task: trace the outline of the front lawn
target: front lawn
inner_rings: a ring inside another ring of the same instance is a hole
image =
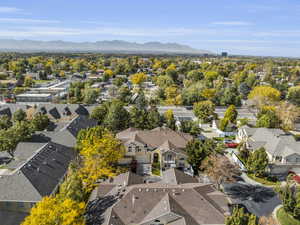
[[[276,216],[281,225],[300,225],[300,221],[298,220],[297,220],[287,213],[285,211],[283,208],[280,208],[277,212]]]
[[[277,184],[280,182],[271,179],[270,177],[257,177],[253,174],[248,173],[248,175],[247,173],[248,177],[264,185],[272,186]]]

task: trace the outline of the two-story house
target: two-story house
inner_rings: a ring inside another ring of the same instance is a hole
[[[172,130],[168,128],[159,127],[151,130],[141,130],[134,128],[130,128],[123,131],[117,134],[117,138],[121,140],[125,147],[126,151],[125,156],[120,162],[120,164],[124,164],[131,165],[135,166],[137,173],[142,174],[151,174],[152,163],[160,163],[161,168],[165,169],[168,168],[173,168],[190,169],[190,167],[186,161],[187,156],[184,150],[188,142],[194,138],[190,135],[182,132],[177,132]]]

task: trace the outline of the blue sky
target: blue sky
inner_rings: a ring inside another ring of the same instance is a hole
[[[165,42],[175,42],[189,45],[196,48],[210,50],[216,52],[227,51],[233,54],[256,55],[287,56],[300,57],[300,0],[211,0],[207,1],[201,0],[112,0],[106,1],[100,0],[0,0],[0,38],[28,39],[39,40],[62,40],[79,42],[105,40],[122,40],[138,42],[158,41]]]

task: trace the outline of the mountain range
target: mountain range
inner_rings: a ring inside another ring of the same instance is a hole
[[[92,52],[115,53],[138,53],[161,54],[194,54],[198,55],[207,54],[215,54],[209,51],[196,49],[189,46],[176,43],[172,43],[150,42],[142,43],[130,42],[118,40],[108,41],[86,42],[79,42],[57,41],[46,41],[26,40],[0,39],[0,51],[5,52],[9,51],[22,52]]]

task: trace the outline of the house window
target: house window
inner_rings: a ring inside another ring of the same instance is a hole
[[[130,145],[128,148],[128,152],[132,152],[132,147]]]
[[[172,159],[172,155],[168,154],[167,157],[167,161],[171,161]]]

